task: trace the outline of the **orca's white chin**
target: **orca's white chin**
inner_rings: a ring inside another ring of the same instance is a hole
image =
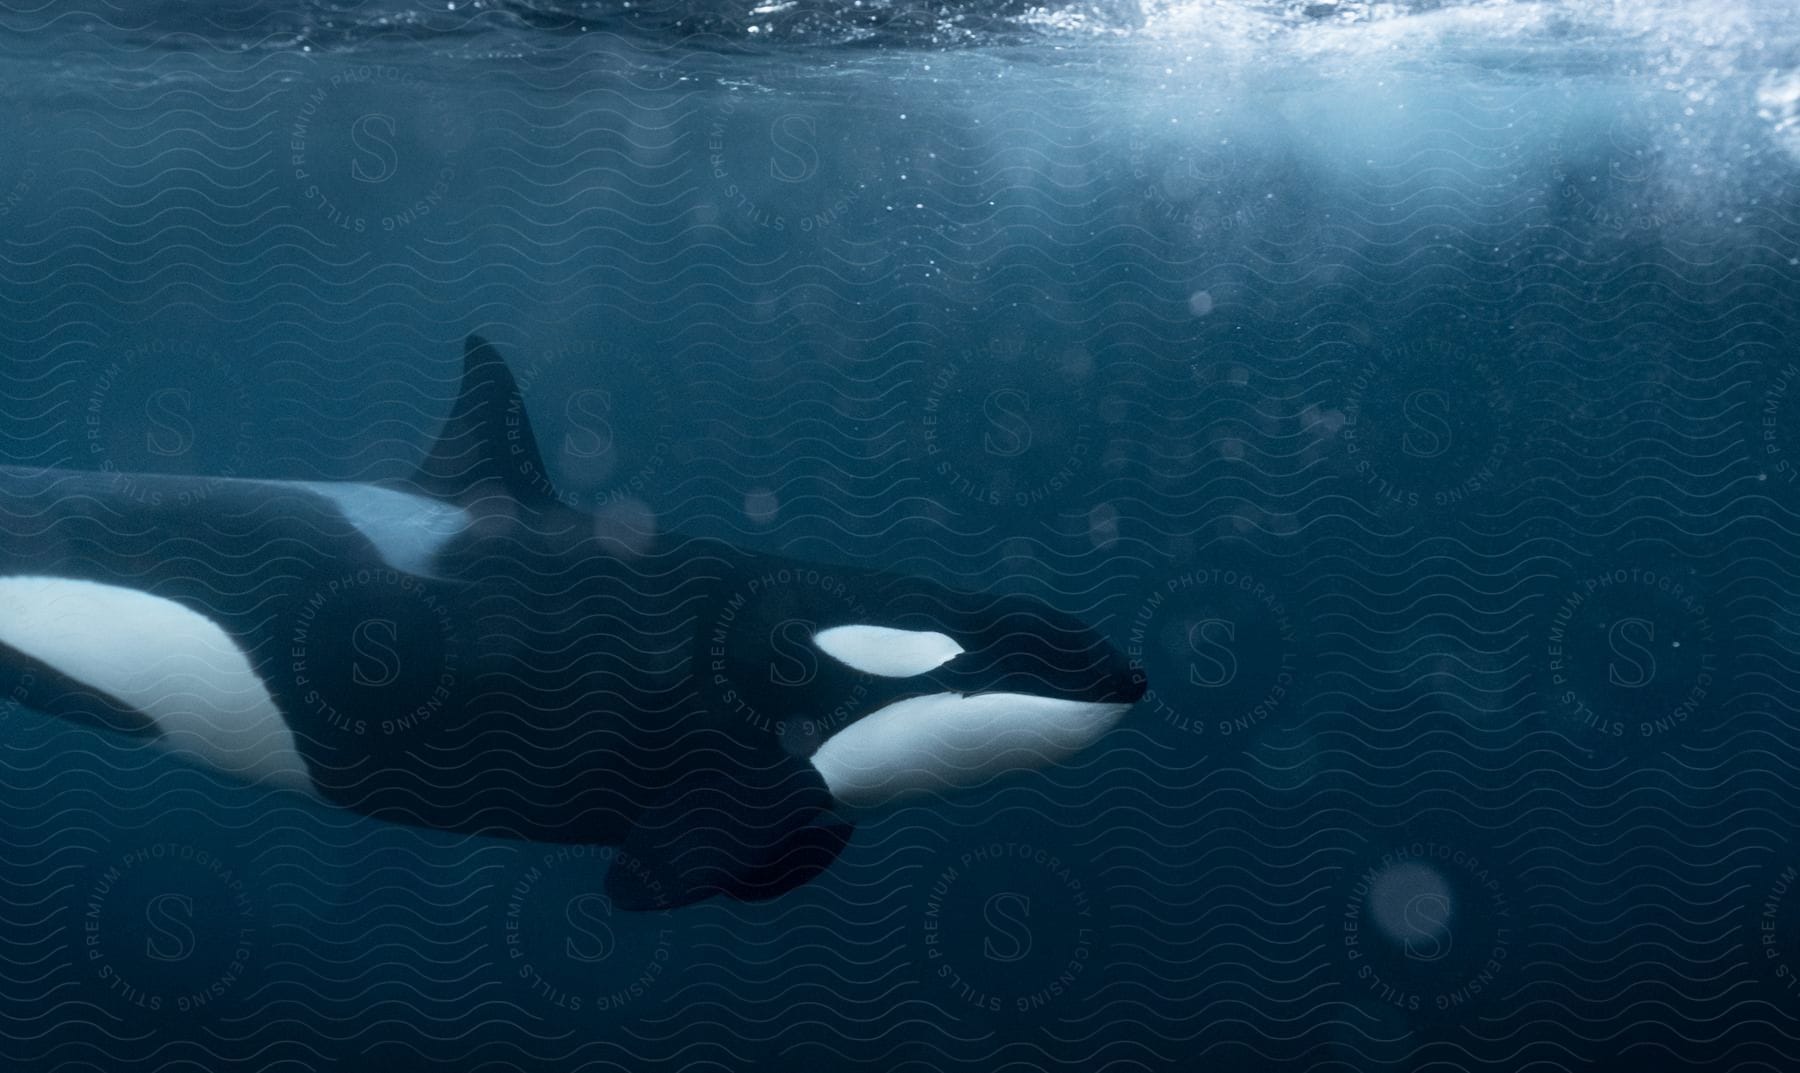
[[[894,702],[858,720],[825,741],[811,758],[835,798],[851,809],[879,808],[911,795],[977,786],[1007,771],[1041,768],[1061,761],[1096,741],[1118,721],[1131,705],[1050,698],[1018,693],[937,693]]]

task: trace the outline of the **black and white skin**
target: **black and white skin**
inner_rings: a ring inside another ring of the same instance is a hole
[[[768,899],[817,877],[840,854],[860,818],[908,797],[946,792],[1061,761],[1098,740],[1145,692],[1142,677],[1098,631],[1031,598],[956,591],[924,579],[810,563],[670,534],[628,551],[549,485],[515,380],[492,345],[469,337],[460,392],[441,436],[411,479],[387,483],[303,482],[0,467],[0,691],[40,711],[135,736],[225,774],[389,822],[533,841],[619,845],[605,888],[621,908],[660,909],[718,896]]]

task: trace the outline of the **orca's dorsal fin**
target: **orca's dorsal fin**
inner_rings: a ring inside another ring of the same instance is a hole
[[[441,433],[410,479],[413,484],[430,495],[453,501],[467,501],[489,495],[505,495],[526,504],[543,506],[556,498],[515,379],[494,345],[473,333],[466,338],[463,370],[459,391]]]

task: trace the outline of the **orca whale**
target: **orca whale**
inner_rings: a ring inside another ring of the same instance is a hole
[[[617,846],[604,886],[620,908],[662,910],[720,894],[747,901],[770,899],[818,876],[840,854],[859,818],[909,797],[979,785],[1005,772],[1054,764],[1096,741],[1145,693],[1144,679],[1099,632],[1033,598],[956,590],[921,578],[814,563],[668,533],[627,547],[550,484],[517,384],[494,346],[469,336],[460,391],[441,435],[410,479],[388,483],[332,483],[0,467],[0,693],[39,711],[136,736],[237,779],[283,788],[383,821],[533,841]]]

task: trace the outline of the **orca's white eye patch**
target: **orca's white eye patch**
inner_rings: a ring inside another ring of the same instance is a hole
[[[965,651],[950,637],[934,631],[917,631],[861,624],[828,628],[815,634],[813,641],[818,648],[835,659],[861,672],[887,677],[909,677],[929,672]]]

